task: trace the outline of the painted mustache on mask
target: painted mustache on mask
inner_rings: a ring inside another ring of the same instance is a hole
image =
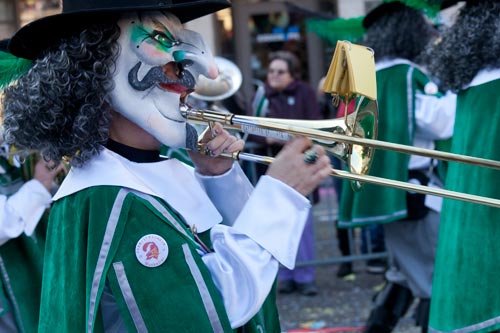
[[[131,70],[128,75],[129,82],[134,89],[141,91],[147,90],[155,85],[160,85],[163,89],[167,86],[176,86],[179,88],[171,90],[186,90],[193,89],[196,83],[194,77],[189,71],[181,70],[179,75],[175,73],[177,70],[176,64],[172,63],[162,66],[158,66],[151,68],[141,81],[138,78],[138,72],[141,65],[139,61]],[[190,61],[184,61],[180,64],[181,68],[186,67],[193,63]],[[167,72],[173,77],[171,78],[167,77]],[[185,89],[180,89],[179,87],[183,87]]]

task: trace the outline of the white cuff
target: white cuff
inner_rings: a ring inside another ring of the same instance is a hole
[[[273,257],[286,267],[290,269],[294,268],[298,248],[301,237],[311,206],[308,199],[287,185],[269,176],[262,176],[259,181],[250,198],[235,222],[233,227],[237,230],[247,235],[264,248],[271,253]]]
[[[222,296],[225,308],[233,329],[239,327],[247,322],[258,312],[270,291],[277,274],[279,266],[277,260],[273,258],[271,254],[246,235],[240,233],[233,228],[221,225],[216,225],[211,230],[211,236],[214,252],[203,256],[202,259],[210,271],[215,284]]]

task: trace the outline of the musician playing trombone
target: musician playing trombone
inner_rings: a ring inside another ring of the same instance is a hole
[[[244,144],[215,123],[202,139],[203,153],[198,153],[197,134],[180,113],[179,105],[193,89],[200,74],[213,79],[218,75],[215,62],[201,35],[184,28],[181,23],[230,6],[228,0],[114,1],[64,0],[62,13],[36,21],[18,31],[9,44],[10,52],[33,61],[33,66],[13,85],[7,88],[4,103],[7,140],[23,149],[35,148],[51,159],[68,158],[73,167],[57,193],[50,216],[42,295],[39,332],[231,332],[235,329],[246,332],[281,332],[272,290],[280,263],[292,269],[301,233],[311,206],[305,197],[330,174],[329,160],[323,149],[304,137],[297,138],[284,147],[264,177],[253,188],[237,163],[219,154],[240,151]],[[175,148],[188,146],[195,169],[190,168],[176,159],[161,160],[158,150],[162,144]]]

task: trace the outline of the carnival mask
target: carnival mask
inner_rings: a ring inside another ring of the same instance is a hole
[[[114,74],[114,88],[111,94],[112,102],[114,109],[155,137],[160,142],[173,148],[186,147],[186,136],[188,124],[179,111],[179,102],[193,91],[200,74],[212,79],[217,77],[218,71],[212,53],[207,47],[201,35],[193,31],[185,29],[177,18],[171,14],[162,12],[152,12],[145,14],[135,14],[123,18],[117,23],[122,31],[118,41],[121,49],[116,64],[116,70]]]

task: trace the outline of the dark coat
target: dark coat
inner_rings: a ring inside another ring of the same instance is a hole
[[[311,120],[316,119],[322,119],[319,103],[318,103],[314,89],[308,84],[302,81],[296,80],[282,91],[277,91],[273,89],[266,83],[265,86],[265,94],[269,102],[267,117],[293,119],[307,119]]]

